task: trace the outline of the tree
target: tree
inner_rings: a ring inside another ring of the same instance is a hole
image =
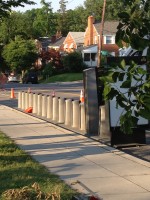
[[[31,21],[26,14],[18,12],[12,12],[8,17],[2,18],[2,22],[0,24],[0,40],[3,44],[7,44],[12,40],[14,40],[16,36],[20,36],[25,39],[30,39],[32,38],[31,31],[33,31],[32,27],[30,23]],[[24,23],[25,22],[27,23]]]
[[[67,1],[63,0],[60,0],[59,2],[60,6],[60,10],[59,8],[58,13],[59,13],[57,21],[58,25],[58,30],[61,31],[62,35],[65,35],[63,36],[67,35],[68,32],[66,30],[66,18],[67,14],[66,9],[66,5]]]
[[[60,69],[62,68],[62,64],[60,52],[55,50],[55,49],[52,48],[47,51],[42,51],[40,55],[40,56],[42,59],[43,64],[46,65],[47,63],[51,63],[52,66],[56,69]]]
[[[42,19],[41,23],[43,24],[43,28],[46,30],[44,30],[45,32],[45,36],[50,36],[54,34],[56,32],[54,20],[55,18],[53,12],[53,10],[51,6],[51,2],[45,2],[45,0],[41,0],[41,3],[43,6],[41,10],[42,14],[41,12],[41,19]],[[44,12],[44,16],[43,14]]]
[[[19,72],[23,72],[26,70],[31,68],[35,62],[37,58],[37,50],[36,48],[33,40],[25,40],[19,37],[16,37],[15,41],[11,41],[8,45],[5,46],[3,51],[2,54],[3,57],[10,67],[12,71]]]
[[[150,77],[146,70],[132,61],[132,62],[128,68],[125,62],[122,58],[122,61],[108,72],[108,75],[102,78],[101,78],[104,82],[105,85],[104,94],[106,100],[110,100],[116,97],[116,106],[122,107],[124,112],[121,114],[120,119],[121,130],[126,133],[132,133],[132,127],[136,127],[138,123],[138,118],[142,117],[150,120]],[[150,1],[146,0],[124,0],[124,6],[131,8],[119,13],[120,23],[119,22],[116,38],[118,45],[122,45],[122,41],[130,44],[134,48],[139,50],[143,50],[144,48],[148,47],[149,49],[147,57],[147,67],[150,68],[150,40],[149,36],[150,30],[150,17],[149,13],[150,7]],[[123,81],[120,87],[115,87],[114,83],[119,81]],[[125,89],[127,92],[121,92],[121,88]],[[142,80],[146,77],[146,81]]]
[[[0,2],[0,18],[5,17],[3,16],[8,16],[10,14],[12,7],[16,7],[20,6],[24,7],[24,4],[28,4],[32,5],[30,4],[36,4],[32,1],[28,0],[10,0],[4,1],[4,0]]]
[[[87,25],[87,20],[88,16],[85,15],[84,8],[82,7],[78,7],[77,9],[73,10],[68,10],[66,16],[66,27],[65,25],[67,32],[71,31],[76,32],[85,31],[85,29]]]
[[[100,21],[101,19],[103,7],[103,0],[87,0],[84,2],[85,12],[87,16],[91,15],[95,16],[95,20]],[[115,0],[117,1],[111,0],[107,0],[107,4],[108,6],[106,7],[105,16],[105,20],[111,20],[118,19],[118,13],[121,9],[122,10],[123,5],[123,1]]]

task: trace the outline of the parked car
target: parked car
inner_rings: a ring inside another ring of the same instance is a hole
[[[22,83],[27,84],[29,83],[36,84],[38,83],[38,77],[36,72],[28,72],[30,73],[26,73],[22,79]]]
[[[17,76],[13,75],[9,75],[8,78],[8,82],[19,82],[19,80]]]

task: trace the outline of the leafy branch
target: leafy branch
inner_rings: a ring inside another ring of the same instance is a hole
[[[137,126],[139,118],[140,117],[150,120],[150,79],[147,75],[147,70],[133,62],[128,66],[123,59],[119,66],[118,64],[117,66],[112,68],[108,71],[106,75],[100,78],[104,83],[104,99],[107,100],[116,100],[116,108],[122,107],[123,111],[122,112],[119,120],[120,122],[121,130],[126,133],[132,133],[132,128]],[[115,125],[119,126],[118,125],[119,122]]]

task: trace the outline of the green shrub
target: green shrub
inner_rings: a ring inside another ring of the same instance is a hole
[[[55,74],[55,69],[52,63],[47,63],[49,64],[46,64],[42,72],[43,78],[43,79],[47,79],[46,78],[51,76]]]
[[[63,58],[63,65],[65,69],[69,72],[81,72],[85,69],[86,65],[84,64],[83,59],[81,53],[77,52],[74,52],[70,53],[66,56]]]

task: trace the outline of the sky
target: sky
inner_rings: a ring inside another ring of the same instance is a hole
[[[40,1],[42,0],[31,0],[33,1],[37,4],[33,6],[29,5],[25,5],[25,7],[18,7],[12,10],[20,11],[21,12],[25,12],[26,10],[30,10],[34,8],[41,8],[41,6]],[[83,6],[85,0],[68,0],[68,3],[66,4],[67,8],[67,10],[70,9],[74,9],[79,6]],[[51,3],[53,10],[53,12],[55,12],[59,9],[60,5],[59,7],[59,1],[61,0],[46,0],[46,2],[52,2],[52,5]]]

